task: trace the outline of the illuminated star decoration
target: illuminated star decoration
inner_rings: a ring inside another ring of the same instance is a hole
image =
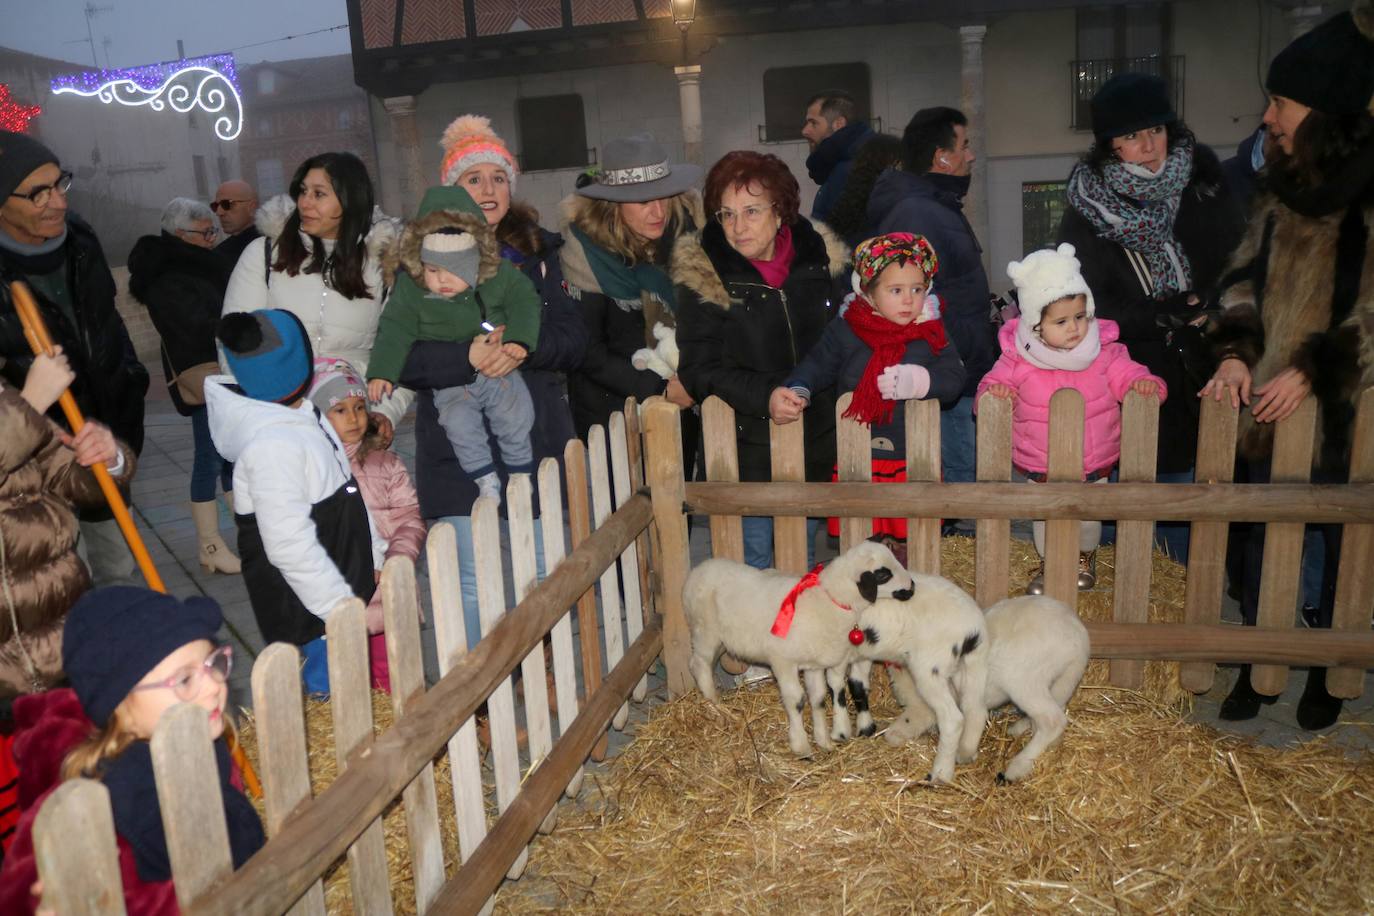
[[[179,114],[198,109],[216,117],[214,127],[217,138],[227,141],[236,139],[242,129],[243,109],[233,54],[221,54],[124,69],[92,71],[57,77],[50,83],[53,93],[94,97],[106,104],[116,103],[127,106],[147,106],[155,111],[162,111],[168,107]]]
[[[41,114],[42,109],[38,106],[29,106],[13,101],[7,84],[0,83],[0,129],[18,133],[23,133],[27,132],[29,120]]]

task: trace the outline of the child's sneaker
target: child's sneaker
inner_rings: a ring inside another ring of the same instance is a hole
[[[1043,595],[1045,591],[1044,580],[1044,565],[1043,560],[1036,569],[1033,574],[1027,585],[1026,590],[1026,595]]]
[[[490,497],[496,500],[499,505],[501,498],[500,482],[499,477],[494,471],[478,478],[475,482],[479,491],[479,497]]]
[[[1086,590],[1094,588],[1096,584],[1096,549],[1079,554],[1077,585],[1079,590]]]

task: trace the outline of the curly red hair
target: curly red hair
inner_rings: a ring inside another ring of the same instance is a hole
[[[713,215],[719,210],[724,192],[730,188],[743,187],[761,191],[771,198],[782,224],[789,225],[796,221],[799,215],[800,195],[798,182],[786,164],[778,156],[745,150],[736,150],[728,153],[713,165],[706,178],[704,190],[705,207],[708,215]]]

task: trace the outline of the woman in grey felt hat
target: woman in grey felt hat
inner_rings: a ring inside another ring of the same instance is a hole
[[[592,425],[605,424],[630,395],[641,401],[659,393],[684,408],[694,403],[675,375],[666,380],[650,369],[635,369],[630,360],[635,351],[658,344],[652,333],[656,322],[675,329],[675,295],[666,267],[676,238],[704,224],[697,188],[703,175],[700,166],[670,162],[665,148],[645,133],[608,142],[603,149],[600,168],[562,204],[564,245],[559,254],[568,292],[579,302],[590,337],[582,367],[569,375],[569,392],[576,431],[583,439]],[[687,445],[687,455],[694,454],[694,443]]]

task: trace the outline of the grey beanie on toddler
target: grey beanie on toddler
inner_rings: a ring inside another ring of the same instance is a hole
[[[448,271],[464,281],[470,288],[476,286],[479,270],[480,254],[476,237],[469,232],[453,229],[445,229],[428,234],[423,238],[420,259],[423,264],[438,267]]]

